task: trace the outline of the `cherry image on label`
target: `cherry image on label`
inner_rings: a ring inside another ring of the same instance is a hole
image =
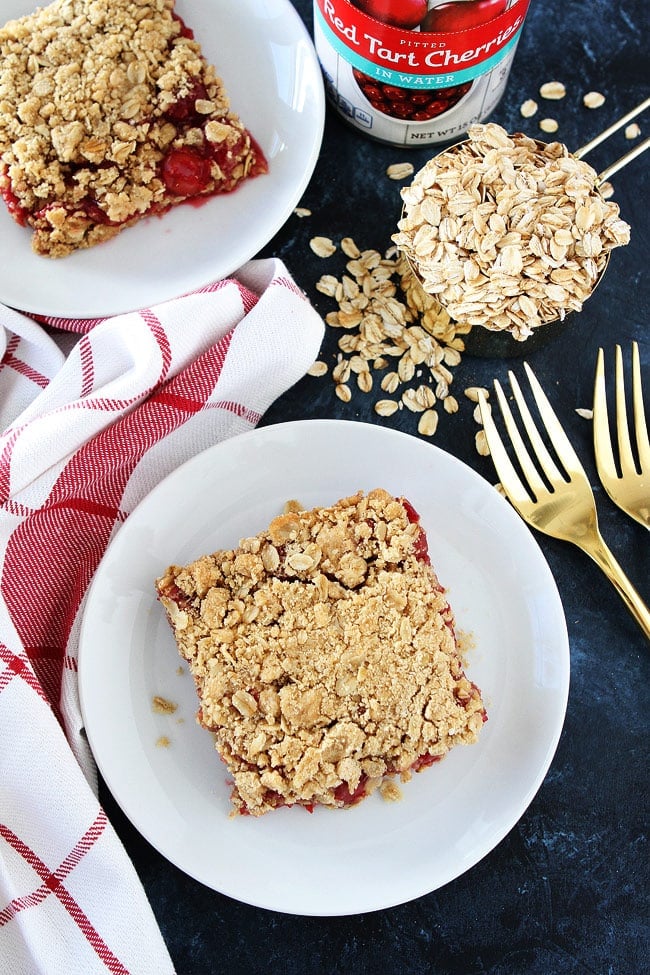
[[[508,0],[450,0],[450,2],[443,3],[430,9],[421,23],[421,30],[427,32],[442,32],[459,31],[480,25],[488,22],[495,17],[505,12],[508,5]]]
[[[406,121],[428,121],[446,112],[459,102],[472,86],[471,82],[431,91],[416,91],[381,83],[353,68],[353,75],[359,87],[368,101],[376,110],[394,118]]]
[[[421,24],[427,12],[427,0],[351,0],[354,6],[363,11],[364,13],[382,23],[407,30],[414,29]]]
[[[451,0],[427,10],[427,0],[352,0],[353,5],[381,23],[407,30],[418,30],[426,32],[446,32],[464,30],[487,22],[505,11],[509,0]],[[470,82],[435,90],[416,91],[380,82],[355,68],[353,75],[360,89],[373,108],[387,116],[407,122],[429,121],[452,109],[472,87]]]

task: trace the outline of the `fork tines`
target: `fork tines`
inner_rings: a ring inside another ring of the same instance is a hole
[[[529,500],[531,494],[536,500],[561,484],[568,484],[574,478],[587,479],[580,461],[532,369],[524,362],[525,368],[537,408],[550,442],[563,469],[560,469],[547,447],[530,412],[516,377],[511,371],[508,375],[514,398],[537,463],[534,462],[520,432],[500,383],[495,379],[494,385],[499,405],[514,453],[529,487],[528,492],[508,455],[490,413],[482,393],[481,412],[488,445],[502,485],[507,494],[514,492],[522,499]],[[546,482],[540,477],[538,466],[546,477]]]
[[[644,407],[638,342],[632,342],[632,424],[634,428],[636,454],[631,441],[626,398],[622,348],[617,344],[615,351],[615,421],[618,452],[618,465],[615,456],[611,436],[606,391],[604,353],[602,347],[598,353],[594,388],[593,417],[594,448],[598,473],[603,486],[610,497],[618,506],[645,527],[650,527],[650,445]]]

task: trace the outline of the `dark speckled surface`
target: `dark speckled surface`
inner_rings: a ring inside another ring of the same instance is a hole
[[[541,789],[515,828],[481,863],[446,887],[405,905],[367,915],[327,919],[294,917],[252,908],[208,890],[173,867],[136,834],[107,794],[104,802],[138,870],[179,974],[238,973],[245,975],[365,975],[641,975],[648,970],[648,715],[650,711],[650,647],[600,571],[574,547],[537,535],[559,587],[566,613],[571,649],[571,688],[566,722],[557,753]],[[572,148],[580,145],[648,95],[648,5],[642,0],[533,0],[505,97],[492,117],[511,130],[523,127],[518,106],[546,80],[561,79],[569,89],[566,99],[548,105],[561,124],[558,136]],[[632,224],[632,244],[614,253],[607,276],[581,314],[550,345],[530,357],[588,471],[597,496],[602,532],[646,600],[650,598],[650,537],[612,505],[599,487],[592,458],[591,427],[574,409],[590,405],[596,347],[639,340],[644,373],[650,390],[648,176],[649,153],[613,178],[623,217]],[[330,110],[321,157],[302,203],[314,212],[308,220],[292,217],[264,252],[281,256],[322,313],[332,307],[313,287],[323,271],[341,272],[342,262],[317,260],[307,246],[311,235],[354,236],[360,247],[386,249],[399,209],[398,185],[384,177],[387,164],[409,158],[419,168],[430,150],[405,151],[373,143],[345,127]],[[378,423],[370,397],[357,396],[345,406],[334,395],[331,381],[306,377],[273,406],[263,420],[265,424],[310,417],[337,417]],[[493,481],[491,462],[475,453],[471,403],[463,401],[458,415],[442,416],[435,442]],[[454,373],[457,390],[503,377],[514,361],[465,358]],[[621,133],[589,157],[599,170],[629,146]],[[580,96],[592,88],[605,92],[608,101],[598,111],[586,110]],[[404,410],[386,423],[417,436],[415,416]],[[338,335],[328,330],[321,357],[332,361]],[[296,0],[295,5],[311,30],[311,0]],[[646,134],[650,116],[640,122]]]

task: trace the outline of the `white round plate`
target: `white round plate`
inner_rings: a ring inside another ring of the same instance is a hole
[[[564,720],[569,682],[569,653],[564,614],[550,570],[528,529],[492,486],[455,458],[409,435],[353,421],[309,420],[264,427],[222,443],[193,458],[158,485],[120,527],[93,580],[82,625],[79,679],[84,723],[98,766],[115,799],[142,835],[173,864],[209,887],[255,906],[302,915],[344,915],[391,907],[437,889],[475,865],[511,830],[538,790],[554,754]],[[228,776],[214,749],[211,735],[195,723],[197,703],[193,682],[182,664],[163,610],[154,595],[154,580],[171,563],[181,564],[262,530],[290,498],[310,507],[376,487],[407,497],[420,513],[434,566],[447,589],[460,632],[471,636],[467,674],[482,688],[489,715],[478,744],[454,748],[441,762],[405,783],[399,803],[387,803],[377,793],[349,810],[283,808],[261,817],[230,817]],[[156,694],[179,705],[174,715],[156,713],[151,705]],[[156,743],[168,737],[168,748]]]
[[[57,260],[35,255],[30,248],[31,230],[16,225],[0,199],[0,301],[27,312],[59,317],[88,318],[102,317],[150,306],[227,276],[255,255],[283,225],[303,193],[315,167],[323,135],[325,107],[321,70],[307,29],[289,0],[236,0],[177,0],[176,8],[223,79],[233,107],[258,141],[269,163],[269,173],[244,183],[232,193],[208,199],[199,206],[181,205],[161,216],[148,217],[108,242]],[[3,0],[0,23],[29,13],[38,6],[36,0]]]

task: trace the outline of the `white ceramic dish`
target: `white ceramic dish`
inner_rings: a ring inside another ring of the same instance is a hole
[[[321,71],[307,30],[289,0],[237,0],[177,0],[176,9],[194,31],[208,59],[216,66],[229,92],[231,103],[256,138],[269,161],[270,172],[243,185],[232,194],[211,198],[200,206],[182,205],[160,217],[149,217],[108,243],[57,260],[36,256],[31,250],[29,229],[18,227],[0,200],[0,301],[13,307],[47,316],[89,318],[106,316],[140,308],[172,298],[230,274],[258,252],[282,226],[303,194],[315,166],[322,139],[325,107]],[[35,0],[2,0],[1,22],[29,13],[39,5]]]
[[[390,907],[439,888],[476,864],[510,831],[537,792],[555,752],[564,719],[569,683],[569,650],[563,610],[550,570],[528,529],[493,487],[453,457],[411,436],[375,426],[343,421],[313,420],[261,428],[209,449],[170,475],[132,513],[111,544],[91,586],[82,626],[79,680],[85,727],[101,773],[119,805],[146,839],[178,867],[207,886],[252,905],[301,915],[342,915]],[[435,568],[448,591],[460,630],[472,636],[475,648],[469,651],[469,676],[482,687],[490,716],[477,745],[454,749],[442,762],[406,783],[400,803],[386,803],[377,794],[347,811],[282,809],[266,816],[229,818],[229,787],[210,735],[194,722],[197,705],[193,682],[181,664],[164,612],[154,596],[153,581],[170,562],[181,563],[260,531],[291,497],[311,507],[378,485],[409,498],[421,515]],[[154,694],[178,703],[175,715],[153,713]],[[169,747],[156,746],[162,735],[170,739]]]

